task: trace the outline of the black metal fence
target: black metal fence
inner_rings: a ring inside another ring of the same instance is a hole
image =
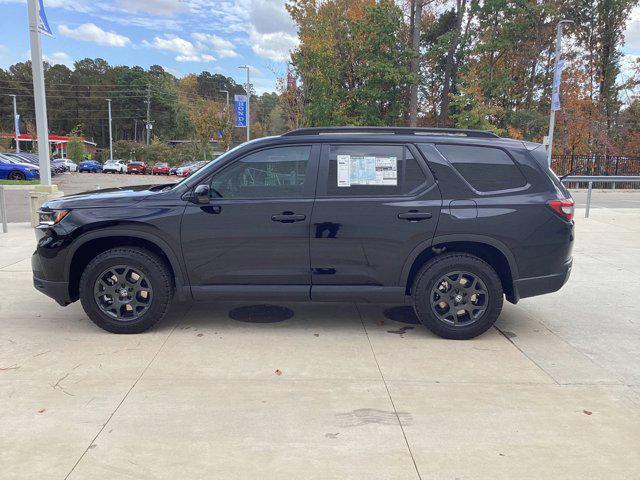
[[[640,157],[634,157],[603,155],[591,154],[593,155],[554,155],[552,158],[552,170],[559,176],[571,173],[573,175],[591,175],[606,176],[617,175],[640,176]],[[622,184],[611,184],[593,185],[598,188],[638,188],[638,184],[626,183]],[[566,184],[570,187],[577,187],[581,185]]]

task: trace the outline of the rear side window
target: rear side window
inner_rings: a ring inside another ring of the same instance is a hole
[[[356,196],[393,196],[410,194],[426,183],[427,177],[418,162],[407,147],[399,145],[362,144],[358,145],[328,145],[328,158],[325,195],[333,197]]]
[[[475,190],[483,192],[488,192],[513,189],[525,186],[527,182],[525,178],[518,167],[506,152],[498,148],[462,145],[445,145],[441,144],[436,146],[440,152]]]

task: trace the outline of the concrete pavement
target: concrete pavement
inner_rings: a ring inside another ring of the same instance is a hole
[[[593,209],[589,220],[578,210],[574,271],[568,284],[558,293],[507,305],[495,328],[473,341],[458,342],[439,339],[407,317],[401,323],[384,316],[388,307],[357,304],[286,304],[295,314],[287,320],[262,323],[233,320],[243,303],[175,305],[168,319],[149,333],[131,336],[112,335],[98,329],[85,316],[78,302],[64,309],[32,289],[29,259],[35,241],[30,227],[11,223],[9,235],[0,235],[0,477],[11,479],[142,479],[209,478],[232,479],[556,479],[636,479],[640,477],[640,317],[636,307],[640,291],[640,209]]]

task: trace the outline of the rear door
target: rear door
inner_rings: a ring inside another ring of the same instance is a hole
[[[311,251],[312,299],[319,301],[345,300],[354,298],[380,300],[383,295],[387,301],[401,300],[404,295],[404,287],[399,281],[405,263],[412,252],[420,245],[428,246],[435,233],[441,205],[441,196],[433,177],[414,146],[401,144],[355,143],[323,144],[319,171],[317,193],[311,224]]]

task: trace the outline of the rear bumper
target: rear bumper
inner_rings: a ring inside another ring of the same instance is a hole
[[[559,290],[568,281],[572,267],[573,259],[571,258],[564,264],[563,269],[559,272],[549,275],[519,279],[514,282],[514,299],[513,303],[515,303],[520,299],[551,293]]]

